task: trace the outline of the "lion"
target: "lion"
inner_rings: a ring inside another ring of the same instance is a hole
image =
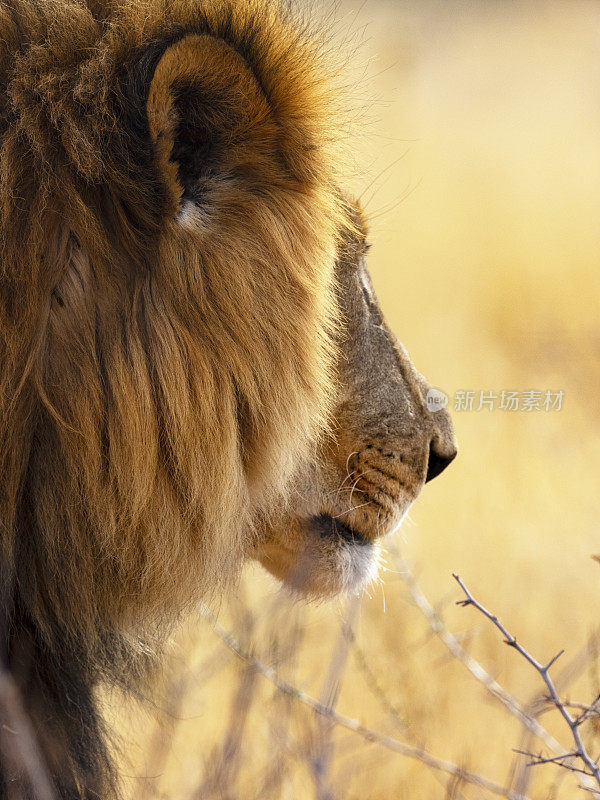
[[[379,539],[397,527],[426,481],[440,473],[457,453],[451,421],[446,411],[427,411],[427,385],[385,323],[366,269],[367,231],[363,212],[340,189],[344,162],[339,155],[339,101],[318,39],[284,7],[268,0],[2,0],[0,15],[0,409],[0,659],[17,684],[58,798],[116,798],[119,792],[110,756],[110,737],[96,705],[95,690],[102,681],[135,688],[158,659],[174,623],[195,603],[221,597],[247,559],[256,559],[297,594],[320,598],[359,588],[377,572]],[[3,727],[2,797],[32,797],[27,776],[5,741],[15,733]]]

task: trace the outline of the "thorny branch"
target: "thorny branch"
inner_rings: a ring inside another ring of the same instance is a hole
[[[557,691],[564,693],[567,689],[577,678],[594,657],[600,643],[600,628],[596,628],[589,638],[585,646],[565,665],[557,671],[553,679]],[[532,717],[539,719],[540,715],[556,707],[543,687],[523,706]],[[522,793],[526,793],[529,782],[528,760],[520,757],[513,762],[511,770],[513,776],[509,785]],[[531,753],[532,749],[531,741],[532,735],[530,731],[526,729],[525,734],[522,738],[522,745],[520,749]],[[590,705],[582,705],[578,710],[585,711],[588,707],[590,711],[589,719],[596,717],[594,710],[598,703],[598,698]],[[585,777],[584,781],[589,781],[592,788],[582,787],[589,791],[593,791],[593,784],[590,778]],[[576,706],[565,701],[566,708],[573,708]]]
[[[586,770],[575,766],[571,763],[571,759],[575,758],[579,755],[577,751],[572,752],[550,757],[544,757],[541,755],[535,755],[526,750],[516,749],[514,752],[529,758],[528,766],[536,766],[544,764],[554,764],[576,773],[587,775]]]
[[[577,710],[581,712],[575,719],[577,725],[580,725],[589,719],[600,717],[600,694],[589,704],[585,704],[573,702],[565,701],[564,702],[565,707],[569,709]]]
[[[498,618],[477,601],[458,575],[453,573],[454,578],[457,582],[465,595],[465,599],[458,601],[458,605],[465,607],[472,605],[489,620],[503,634],[505,643],[517,651],[539,674],[547,687],[551,700],[558,710],[570,729],[575,746],[574,750],[559,757],[544,760],[529,753],[533,764],[550,763],[558,763],[592,779],[595,784],[594,788],[586,787],[581,787],[593,793],[596,797],[600,797],[600,769],[597,761],[591,757],[583,743],[580,732],[580,726],[585,718],[585,713],[574,718],[565,703],[560,699],[553,680],[548,672],[564,652],[563,649],[546,663],[541,663],[530,654],[503,625]],[[585,765],[585,769],[579,769],[573,766],[571,759],[578,759]]]
[[[377,732],[363,725],[356,720],[343,715],[326,705],[292,684],[278,677],[276,670],[273,666],[265,665],[251,653],[242,647],[235,637],[218,623],[214,614],[207,607],[200,607],[200,613],[223,643],[238,657],[250,665],[273,684],[277,691],[312,709],[318,715],[328,718],[332,723],[355,733],[370,742],[374,743],[405,756],[420,761],[430,768],[458,777],[463,781],[479,787],[508,800],[531,800],[525,795],[515,793],[479,774],[468,772],[456,764],[437,758],[422,748],[413,746],[389,736]]]
[[[415,604],[429,624],[431,629],[440,639],[454,657],[464,665],[467,669],[484,687],[497,700],[529,730],[546,744],[555,753],[561,753],[562,749],[559,743],[538,721],[525,710],[519,701],[505,690],[484,667],[465,650],[454,635],[446,628],[438,613],[434,609],[421,589],[407,563],[398,554],[395,559],[401,579],[407,587]]]

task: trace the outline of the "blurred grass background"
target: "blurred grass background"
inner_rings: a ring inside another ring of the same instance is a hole
[[[429,381],[452,396],[458,390],[563,390],[561,412],[454,412],[461,455],[443,477],[427,486],[393,545],[413,564],[422,589],[464,645],[511,692],[526,703],[542,688],[538,678],[475,611],[454,606],[460,594],[450,575],[454,570],[541,661],[565,647],[567,661],[582,649],[600,621],[600,566],[589,558],[600,548],[600,6],[595,0],[508,2],[493,0],[421,0],[390,2],[343,0],[335,13],[339,30],[352,30],[348,85],[364,118],[352,144],[356,155],[351,190],[362,197],[371,221],[370,270],[389,322]],[[343,731],[334,730],[319,779],[319,729],[311,712],[278,695],[264,678],[249,676],[203,621],[192,620],[175,640],[172,683],[157,694],[157,710],[118,711],[123,733],[123,771],[130,795],[139,798],[351,798],[373,800],[491,796]],[[506,785],[523,728],[446,651],[412,603],[391,554],[383,583],[363,598],[341,682],[338,710],[369,725]],[[289,605],[262,569],[250,565],[237,594],[219,616],[266,663],[279,663],[282,676],[320,697],[345,612],[343,600],[313,607]],[[547,766],[534,768],[527,791],[532,798],[581,798],[577,777]],[[590,701],[600,690],[600,667],[594,652],[567,693],[572,700]],[[569,750],[569,740],[554,713],[541,719]],[[214,776],[224,755],[231,773],[224,781]],[[592,750],[600,753],[600,737],[586,733]]]

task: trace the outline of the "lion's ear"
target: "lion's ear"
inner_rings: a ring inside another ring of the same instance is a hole
[[[208,35],[189,34],[168,46],[156,61],[154,71],[148,81],[145,108],[147,131],[154,149],[154,161],[166,184],[174,210],[179,209],[183,199],[209,203],[209,195],[240,174],[245,181],[263,180],[277,166],[280,137],[267,98],[245,60],[224,40]]]

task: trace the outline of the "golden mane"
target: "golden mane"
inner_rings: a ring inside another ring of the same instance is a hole
[[[95,689],[100,679],[136,688],[175,620],[189,605],[221,594],[248,556],[257,559],[292,590],[314,598],[356,589],[377,574],[379,538],[397,527],[427,481],[439,474],[457,454],[451,420],[443,409],[430,414],[425,401],[428,386],[386,324],[368,277],[364,220],[338,190],[338,115],[335,87],[316,36],[275,0],[0,0],[0,385],[0,665],[16,682],[60,800],[119,797]],[[0,763],[0,796],[30,796],[25,776],[10,763]]]
[[[200,596],[219,590],[236,572],[250,543],[255,519],[285,497],[291,471],[309,455],[329,411],[331,281],[337,238],[346,215],[337,190],[330,84],[314,41],[275,4],[266,2],[133,1],[13,0],[0,4],[0,174],[0,525],[4,564],[14,577],[14,602],[52,649],[59,639],[78,653],[83,670],[104,671],[140,632],[164,623]],[[190,202],[185,170],[199,169],[190,150],[200,136],[204,161],[211,169],[200,174],[201,198]]]

